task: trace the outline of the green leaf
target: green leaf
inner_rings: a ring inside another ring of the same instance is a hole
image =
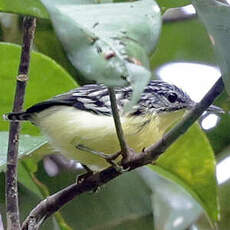
[[[200,21],[195,19],[177,22],[169,23],[164,23],[163,25],[158,47],[154,54],[151,58],[151,68],[155,69],[160,66],[171,62],[191,62],[195,63],[200,62],[207,64],[215,65],[216,61],[210,40],[204,27]],[[172,74],[172,78],[174,77]],[[185,77],[186,80],[186,74]]]
[[[83,78],[79,72],[72,65],[66,55],[64,51],[63,47],[61,43],[58,39],[54,31],[50,21],[46,20],[39,20],[37,23],[36,31],[36,35],[34,38],[34,43],[38,51],[48,56],[54,60],[59,64],[76,80],[79,84],[83,84]]]
[[[161,176],[148,167],[142,167],[137,170],[140,174],[148,186],[151,188],[152,192],[151,198],[152,202],[154,221],[154,230],[183,230],[187,229],[195,222],[202,212],[202,208],[192,197],[181,185],[169,180],[165,176]]]
[[[38,160],[40,160],[44,155],[48,154],[51,150],[47,144],[46,138],[42,137],[34,137],[27,135],[20,135],[19,148],[19,152],[18,157],[24,159],[20,159],[18,163],[18,181],[24,186],[28,189],[28,192],[35,195],[41,199],[45,199],[48,193],[45,191],[45,186],[40,183],[33,174],[37,171],[37,166]],[[8,132],[0,132],[0,172],[5,169],[6,161],[7,146],[8,136]],[[55,213],[55,220],[58,225],[62,226],[62,229],[70,229],[60,214],[61,213]]]
[[[50,18],[46,9],[41,2],[42,1],[36,0],[17,0],[11,1],[5,0],[1,0],[0,3],[0,11],[10,13],[12,13],[24,15],[28,15],[46,19]],[[85,4],[95,3],[95,0],[78,0],[77,2],[74,0],[56,0],[56,2],[68,3]],[[100,1],[107,2],[111,2],[107,0],[102,0]]]
[[[18,181],[22,184],[30,191],[37,195],[38,197],[42,199],[43,197],[37,185],[36,185],[32,179],[32,171],[28,170],[28,168],[24,162],[23,164],[23,160],[20,160],[18,166]]]
[[[48,18],[48,14],[45,8],[41,3],[39,0],[17,0],[11,1],[5,0],[1,0],[0,3],[0,11],[9,13],[13,13],[25,15],[29,15],[42,18]]]
[[[28,15],[46,19],[50,18],[46,9],[41,3],[41,1],[37,0],[17,0],[11,1],[5,0],[1,0],[0,3],[0,12],[12,13],[24,15]],[[85,4],[104,3],[110,3],[114,1],[110,0],[63,0],[56,0],[56,2],[59,2],[65,4],[73,4],[71,3],[78,4]]]
[[[99,83],[103,83],[109,86],[123,86],[131,83],[134,90],[134,98],[137,99],[140,93],[149,80],[151,76],[149,69],[148,55],[153,51],[159,36],[161,25],[161,19],[159,7],[153,0],[147,0],[124,3],[84,5],[58,3],[54,4],[52,0],[41,0],[48,10],[56,32],[64,47],[71,62],[85,77],[89,81],[95,81]]]
[[[20,136],[19,149],[19,158],[30,154],[41,147],[43,145],[47,142],[45,138],[43,137],[34,137],[27,135],[22,135]],[[8,145],[8,132],[0,132],[0,171],[3,170],[6,164],[7,151]]]
[[[192,2],[189,0],[157,0],[157,2],[159,5],[163,10],[164,11],[169,8],[173,8],[180,7],[190,4]]]
[[[181,185],[196,199],[206,212],[209,217],[213,223],[218,220],[219,216],[219,212],[217,190],[217,184],[215,174],[215,158],[213,152],[207,139],[203,132],[201,131],[199,126],[196,124],[191,127],[187,133],[179,138],[164,154],[160,156],[156,163],[156,166],[149,166],[154,170],[160,174],[172,180]]]
[[[20,183],[18,185],[19,199],[20,203],[19,205],[21,221],[25,219],[30,211],[38,204],[41,199],[40,196],[39,196],[30,190],[29,190],[24,186]],[[5,197],[5,177],[4,173],[0,173],[0,207],[2,220],[4,225],[6,226],[6,216]],[[55,226],[55,224],[51,218],[49,218],[44,224],[42,229],[48,229],[52,230],[56,229]]]
[[[46,99],[56,95],[56,94],[64,92],[76,86],[68,74],[59,65],[49,58],[36,52],[32,52],[31,58],[30,79],[28,82],[25,107],[27,107]],[[20,46],[4,43],[0,43],[0,51],[1,55],[0,62],[1,73],[0,71],[1,89],[0,95],[3,100],[0,110],[1,118],[0,127],[0,131],[4,131],[8,130],[8,122],[2,120],[2,114],[10,112],[13,103],[14,89],[16,85],[16,78],[20,57]],[[28,135],[21,135],[19,145],[19,157],[26,156],[33,152],[33,158],[26,161],[30,172],[36,172],[36,163],[45,155],[50,152],[49,146],[47,145],[44,137],[35,137]],[[0,147],[0,167],[1,171],[5,167],[8,142],[8,132],[1,132]],[[19,181],[34,192],[38,192],[36,189],[26,175],[25,169],[20,167],[19,172],[20,176]],[[22,124],[22,133],[35,135],[39,134],[38,128],[27,122]]]
[[[230,158],[230,146],[228,145],[223,151],[218,153],[217,158],[217,177],[219,185],[218,189],[220,204],[220,220],[218,223],[218,229],[222,230],[226,229],[227,230],[230,225],[230,217],[229,219],[230,213],[230,202],[229,198],[230,190],[230,178],[229,174]],[[196,228],[199,229],[209,229],[209,226],[204,216],[200,216],[202,217],[195,224]]]
[[[225,151],[220,152],[217,157],[218,164],[217,165],[217,177],[219,184],[219,189],[220,209],[220,216],[221,216],[220,220],[218,224],[219,229],[224,229],[228,226],[230,226],[230,218],[229,220],[230,212],[230,202],[229,198],[230,190],[230,186],[229,167],[230,151],[230,147],[229,145],[223,150]]]
[[[97,229],[116,230],[142,230],[140,229],[153,230],[153,225],[152,210],[150,197],[151,191],[137,172],[131,172],[125,174],[102,187],[95,193],[85,193],[70,202],[60,210],[66,222],[74,229],[83,230]],[[38,172],[36,174],[40,181],[46,184],[47,187],[52,195],[54,193],[76,181],[76,173],[64,172],[55,177],[48,177],[46,173],[41,171],[44,170],[40,167]]]
[[[56,95],[67,91],[71,89],[76,87],[76,83],[74,83],[69,74],[60,66],[50,58],[37,52],[32,52],[31,59],[31,63],[29,75],[30,77],[26,91],[25,104],[25,108],[34,104],[42,101]],[[0,62],[0,68],[1,70],[0,75],[1,87],[0,96],[2,99],[0,110],[0,131],[4,131],[8,130],[8,122],[2,120],[2,114],[12,111],[13,99],[15,91],[17,71],[20,59],[20,53],[21,51],[20,46],[6,43],[0,43],[0,51],[1,55]],[[40,133],[38,128],[28,122],[22,124],[22,133],[27,134],[33,135],[37,135]]]
[[[211,40],[215,49],[216,49],[219,60],[219,64],[221,72],[228,94],[230,94],[230,46],[229,42],[230,32],[229,28],[230,14],[230,6],[226,4],[221,3],[214,0],[192,0],[192,2],[197,11],[200,18],[204,24],[209,34]]]

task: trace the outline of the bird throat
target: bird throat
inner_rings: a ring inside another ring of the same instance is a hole
[[[173,112],[159,113],[161,114],[157,115],[157,118],[155,119],[159,120],[157,122],[159,131],[163,134],[167,131],[180,120],[181,120],[184,115],[186,112],[186,110],[184,109],[181,110],[180,110]]]

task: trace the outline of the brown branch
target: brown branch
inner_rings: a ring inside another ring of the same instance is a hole
[[[6,182],[6,198],[7,220],[7,230],[20,230],[20,222],[18,204],[17,178],[17,162],[18,150],[19,138],[20,124],[17,122],[11,122],[9,131],[8,152],[7,159]],[[24,99],[26,83],[28,79],[28,74],[30,59],[30,51],[32,44],[35,28],[35,22],[36,22],[35,18],[29,17],[25,17],[23,23],[24,30],[23,43],[21,54],[21,58],[18,72],[16,89],[13,108],[13,112],[17,112],[22,110]]]
[[[50,196],[46,199],[40,202],[31,212],[24,222],[21,230],[29,230],[27,229],[36,230],[43,223],[45,219],[51,215],[77,196],[83,193],[93,190],[102,185],[113,179],[122,173],[117,171],[112,167],[111,167],[92,175],[88,177],[82,182],[78,184],[73,184],[58,192]],[[184,117],[182,121],[172,129],[157,143],[147,148],[145,152],[137,154],[127,161],[122,164],[124,168],[128,168],[130,171],[136,168],[153,162],[163,152],[181,135],[185,133],[188,129],[196,120],[212,103],[217,96],[223,91],[224,87],[222,79],[220,78],[205,96],[188,115]]]

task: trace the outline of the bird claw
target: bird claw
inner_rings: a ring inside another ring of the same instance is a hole
[[[125,168],[121,165],[120,165],[112,160],[107,160],[107,162],[111,164],[111,165],[116,171],[120,173],[125,173],[123,172],[129,171],[130,168]]]
[[[77,148],[77,149],[91,153],[101,157],[107,161],[117,172],[122,173],[128,171],[129,171],[130,168],[125,168],[121,165],[120,165],[114,161],[118,157],[123,154],[120,153],[122,152],[113,153],[115,154],[105,154],[105,153],[93,150],[83,145],[79,145],[75,147]],[[88,167],[86,168],[86,166],[82,166],[87,170],[88,172],[84,175],[87,177],[92,174],[92,172]],[[89,173],[89,169],[91,172],[91,174],[89,174]],[[83,174],[82,176],[84,176]]]
[[[120,155],[122,154],[119,152],[112,154],[106,154],[102,152],[96,151],[87,147],[83,145],[77,145],[76,148],[80,150],[88,152],[98,156],[104,159],[110,164],[118,171],[124,171],[118,168],[120,168],[123,166],[118,165],[114,160]]]

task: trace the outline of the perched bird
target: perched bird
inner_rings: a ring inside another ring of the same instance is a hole
[[[112,115],[108,90],[106,86],[99,84],[90,84],[70,91],[61,95],[56,96],[46,101],[34,105],[23,112],[5,114],[5,119],[21,121],[27,120],[31,121],[34,125],[39,126],[41,130],[48,138],[51,145],[56,150],[60,152],[69,158],[75,159],[95,172],[108,166],[108,162],[104,159],[90,152],[78,148],[78,146],[84,146],[90,149],[108,154],[116,153],[121,149],[116,134],[114,122]],[[160,139],[167,129],[182,117],[185,111],[193,108],[195,104],[186,93],[174,85],[169,84],[160,80],[151,80],[144,90],[137,104],[128,112],[124,112],[124,105],[131,100],[132,91],[132,87],[119,88],[115,88],[116,98],[122,126],[127,144],[136,151],[139,152]],[[208,110],[216,112],[221,112],[220,108],[212,106]]]

